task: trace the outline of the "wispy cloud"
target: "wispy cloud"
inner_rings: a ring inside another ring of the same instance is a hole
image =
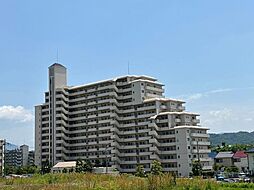
[[[238,110],[234,108],[220,108],[208,111],[204,111],[201,116],[202,116],[202,120],[201,124],[211,129],[212,132],[224,132],[245,130],[249,131],[253,131],[253,126],[254,122],[253,111],[252,109],[244,109]]]
[[[34,118],[32,111],[28,110],[21,106],[17,106],[5,105],[4,106],[0,106],[0,119],[16,121],[17,122],[32,122]]]
[[[212,90],[204,92],[202,92],[186,95],[181,95],[177,97],[183,99],[185,99],[183,100],[190,101],[196,100],[206,97],[210,96],[208,95],[216,94],[229,92],[243,90],[249,90],[254,89],[254,87],[247,87],[243,88],[224,88]]]

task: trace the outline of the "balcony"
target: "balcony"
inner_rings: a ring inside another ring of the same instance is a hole
[[[181,121],[181,119],[177,118],[175,120],[176,123],[180,123]]]
[[[200,150],[195,149],[191,151],[193,152],[191,153],[198,154],[196,153],[203,154],[201,153],[207,154],[205,153],[209,153],[212,151],[209,149],[198,149]]]
[[[194,146],[198,146],[196,145],[203,146],[209,146],[212,144],[210,142],[204,141],[197,141],[199,142],[195,141],[193,141],[190,143]]]
[[[192,122],[195,123],[200,123],[200,119],[192,119]]]
[[[176,108],[180,111],[184,111],[185,110],[185,106],[179,106]]]
[[[203,133],[191,133],[191,136],[194,137],[207,138],[209,138],[209,134]]]

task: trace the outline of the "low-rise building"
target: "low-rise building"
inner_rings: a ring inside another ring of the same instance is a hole
[[[248,159],[247,154],[243,151],[237,151],[233,156],[234,165],[238,168],[240,172],[247,172],[248,168]]]
[[[232,152],[219,152],[215,157],[215,163],[222,166],[227,167],[229,167],[234,166],[233,155],[235,154]]]
[[[248,164],[248,169],[250,174],[253,175],[254,173],[254,148],[251,149],[247,151],[244,152],[247,154]]]
[[[65,162],[59,162],[55,165],[52,167],[51,171],[54,173],[61,173],[65,170],[67,173],[75,170],[76,166],[76,161],[69,161]]]

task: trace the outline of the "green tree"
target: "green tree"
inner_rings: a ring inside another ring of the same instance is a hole
[[[41,172],[43,174],[50,173],[52,166],[53,165],[49,162],[48,158],[46,161],[42,163]]]
[[[239,169],[235,166],[229,166],[231,167],[226,167],[225,170],[226,172],[231,173],[235,173],[239,172]]]
[[[92,172],[93,167],[92,163],[88,160],[84,160],[78,159],[76,162],[76,172],[80,173],[87,172]]]
[[[192,167],[192,172],[194,176],[201,176],[202,172],[202,167],[200,161],[196,160],[194,162],[193,160]]]
[[[152,163],[151,172],[151,174],[156,175],[161,175],[162,173],[162,167],[160,162],[156,160],[155,159]]]
[[[83,171],[83,164],[84,166],[83,160],[79,159],[76,161],[76,170],[74,170],[78,173],[82,173]]]
[[[145,176],[144,166],[142,165],[138,165],[136,169],[136,174],[135,175],[139,177],[145,177],[146,175]]]
[[[95,167],[100,167],[101,165],[101,163],[99,159],[96,159],[95,162]]]

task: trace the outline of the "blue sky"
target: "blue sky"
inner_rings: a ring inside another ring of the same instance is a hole
[[[68,85],[76,85],[114,77],[127,74],[127,66],[130,61],[130,73],[150,75],[155,77],[165,84],[167,97],[180,98],[187,101],[187,111],[200,112],[202,125],[211,128],[210,132],[223,132],[244,130],[253,132],[254,120],[254,74],[254,21],[254,1],[235,1],[231,0],[219,1],[212,1],[130,0],[126,1],[112,0],[96,0],[92,1],[80,0],[71,1],[63,0],[45,1],[19,0],[6,1],[2,0],[0,6],[0,82],[1,89],[0,98],[0,138],[6,138],[11,142],[18,144],[26,143],[33,146],[33,138],[34,122],[33,115],[34,105],[43,103],[43,92],[47,90],[47,67],[56,61],[57,48],[59,53],[59,62],[65,65],[68,69]]]

